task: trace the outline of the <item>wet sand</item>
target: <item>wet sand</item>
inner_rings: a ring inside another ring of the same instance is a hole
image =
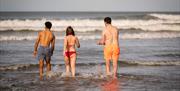
[[[84,69],[85,66],[79,66],[77,67],[77,71],[76,78],[68,77],[63,76],[64,72],[64,66],[59,66],[60,70],[61,71],[55,70],[54,71],[47,79],[44,75],[44,80],[41,81],[39,80],[38,67],[25,68],[16,70],[5,70],[0,72],[0,91],[179,91],[180,89],[180,71],[178,70],[180,66],[129,66],[125,66],[121,65],[119,68],[118,73],[118,79],[112,79],[112,77],[106,77],[103,70],[104,66],[105,65],[101,65],[102,70],[98,70],[102,72],[99,72],[95,69],[98,67],[92,67],[95,65],[89,65],[88,69]]]

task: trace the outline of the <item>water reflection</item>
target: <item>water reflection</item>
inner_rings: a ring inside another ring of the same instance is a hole
[[[105,81],[101,86],[101,91],[120,91],[120,81],[119,83],[118,79],[110,79],[112,80]]]

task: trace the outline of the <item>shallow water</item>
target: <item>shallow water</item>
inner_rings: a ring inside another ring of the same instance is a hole
[[[62,46],[63,40],[56,40],[56,48],[51,62],[52,64],[52,72],[48,74],[48,79],[45,74],[43,82],[39,80],[38,67],[38,62],[32,55],[33,49],[33,45],[34,41],[29,40],[19,41],[0,41],[0,64],[0,90],[4,91],[20,91],[18,90],[27,91],[47,91],[51,90],[56,91],[109,91],[109,89],[114,89],[111,91],[174,91],[180,91],[180,69],[179,44],[179,38],[171,38],[169,39],[132,39],[120,40],[121,52],[120,58],[119,60],[118,79],[116,80],[106,77],[105,72],[105,65],[103,57],[102,46],[98,46],[95,44],[96,40],[80,40],[82,46],[78,51],[78,56],[76,64],[76,78],[66,78],[64,74],[65,68],[62,53]]]
[[[166,39],[120,39],[121,54],[119,60],[122,60],[126,62],[128,61],[132,61],[136,63],[141,63],[148,62],[145,64],[155,63],[159,62],[160,64],[158,65],[161,65],[161,63],[166,63],[172,65],[170,64],[178,65],[180,61],[180,43],[179,38],[172,38],[168,39],[164,38]],[[1,65],[22,64],[37,64],[38,61],[32,56],[33,51],[34,41],[30,41],[23,40],[25,41],[0,41],[0,56],[1,60],[0,61]],[[96,40],[80,40],[81,45],[81,49],[77,49],[78,53],[78,58],[77,63],[99,63],[104,62],[103,55],[103,47],[101,46],[96,45]],[[53,56],[52,57],[52,63],[55,64],[64,64],[64,61],[62,53],[63,40],[56,40],[55,51]]]
[[[118,75],[118,79],[113,79],[110,77],[106,77],[104,73],[105,64],[104,66],[104,64],[98,65],[89,65],[88,67],[83,65],[79,66],[77,66],[77,69],[76,78],[69,77],[65,77],[62,75],[64,72],[64,66],[62,65],[55,65],[54,64],[52,72],[48,79],[44,74],[44,80],[42,81],[39,80],[38,71],[38,67],[36,68],[28,68],[19,70],[11,71],[13,70],[5,71],[1,71],[0,74],[0,89],[3,91],[20,91],[18,90],[27,91],[51,91],[49,90],[58,91],[179,91],[180,89],[180,72],[179,70],[180,66],[124,66],[120,64],[119,65]]]

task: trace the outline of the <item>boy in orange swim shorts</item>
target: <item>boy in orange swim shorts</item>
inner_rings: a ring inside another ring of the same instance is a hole
[[[98,42],[99,45],[104,45],[104,58],[106,61],[106,74],[109,75],[110,75],[110,60],[114,61],[113,62],[113,77],[116,78],[117,78],[117,64],[120,52],[119,43],[119,32],[116,27],[112,26],[111,23],[111,19],[110,17],[106,17],[105,19],[104,17],[105,28],[103,32],[102,33],[102,39],[99,41]]]

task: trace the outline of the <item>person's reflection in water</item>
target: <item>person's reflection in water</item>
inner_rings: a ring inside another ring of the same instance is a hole
[[[120,82],[118,82],[118,79],[112,79],[110,80],[109,80],[102,84],[101,87],[102,91],[120,91]]]

